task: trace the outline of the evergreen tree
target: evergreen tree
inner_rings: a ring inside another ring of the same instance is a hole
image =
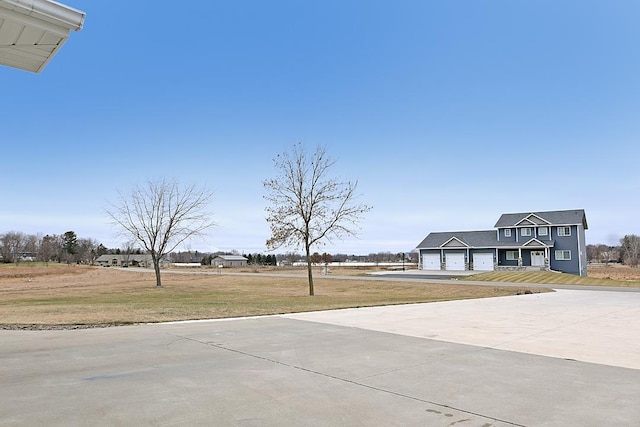
[[[63,243],[62,247],[64,252],[72,255],[77,253],[77,236],[75,232],[71,231],[66,231],[63,236]]]

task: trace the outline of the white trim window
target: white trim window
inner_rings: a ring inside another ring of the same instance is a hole
[[[560,236],[571,236],[571,227],[567,226],[559,226],[557,229],[557,235]]]
[[[531,228],[527,227],[521,229],[521,235],[524,236],[528,237],[531,236]]]
[[[571,260],[571,250],[556,250],[555,253],[555,259],[559,261],[565,260],[566,261]]]
[[[507,260],[511,261],[518,260],[518,251],[506,251],[506,260]]]
[[[505,229],[504,232],[504,236],[507,237],[511,237],[511,229]]]
[[[547,236],[548,234],[548,228],[546,227],[539,227],[538,230],[538,235],[541,236]]]

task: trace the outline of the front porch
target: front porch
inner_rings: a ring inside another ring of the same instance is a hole
[[[523,247],[498,249],[497,265],[495,267],[496,270],[507,271],[550,271],[550,247],[546,245],[538,245],[526,247],[526,245]]]

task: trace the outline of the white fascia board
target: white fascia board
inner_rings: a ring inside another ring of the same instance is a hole
[[[22,15],[34,18],[40,21],[44,21],[69,30],[79,31],[83,25],[85,17],[85,13],[61,4],[51,0],[0,0],[0,8],[15,12]],[[29,24],[34,24],[33,20],[29,20]]]

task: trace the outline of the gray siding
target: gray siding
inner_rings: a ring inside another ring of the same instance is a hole
[[[536,235],[535,237],[539,240],[544,242],[552,240],[551,235],[551,228],[553,227],[547,226],[542,226],[540,227],[536,227]],[[540,235],[540,229],[542,228],[546,228],[547,230],[547,234],[545,235]]]
[[[498,265],[501,266],[518,266],[518,262],[516,258],[516,260],[507,260],[506,257],[506,252],[513,249],[511,249],[505,250],[502,249],[498,250]]]
[[[581,274],[580,263],[580,250],[578,244],[578,227],[575,225],[570,226],[571,232],[571,236],[558,236],[558,226],[552,226],[552,234],[555,241],[555,246],[551,249],[550,258],[550,267],[552,270],[556,270],[568,273],[580,275]],[[556,260],[555,252],[559,250],[567,250],[571,251],[571,260]]]
[[[499,238],[500,242],[516,242],[516,229],[514,228],[509,228],[508,230],[511,230],[511,236],[507,237],[506,235],[505,237],[505,230],[507,230],[508,229],[500,229],[499,232]]]

